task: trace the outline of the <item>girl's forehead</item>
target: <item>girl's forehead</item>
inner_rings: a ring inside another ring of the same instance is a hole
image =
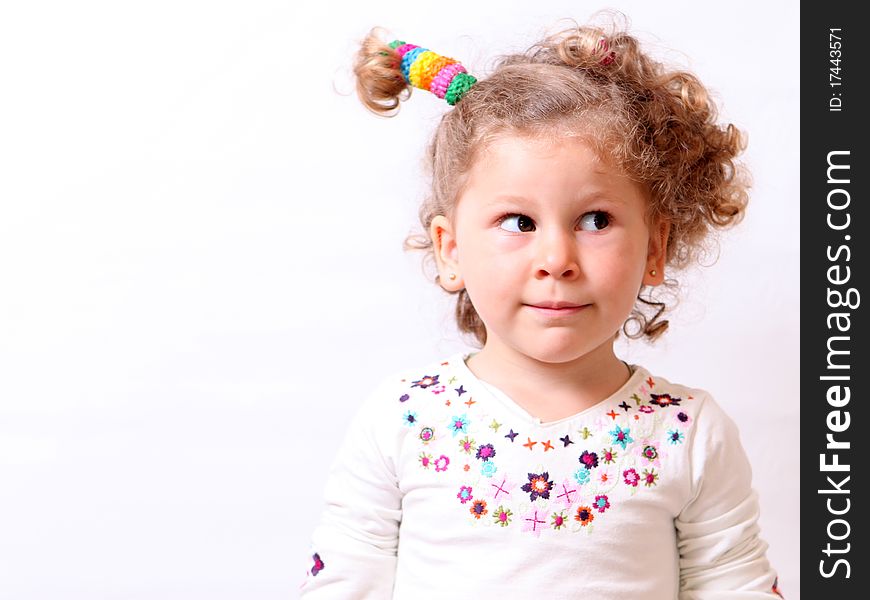
[[[532,158],[547,160],[557,156],[569,154],[588,168],[593,168],[597,173],[616,170],[621,171],[610,157],[606,155],[595,138],[588,134],[558,135],[509,134],[503,133],[482,142],[472,164],[471,171],[490,168],[507,167],[506,162],[512,159],[525,160]]]

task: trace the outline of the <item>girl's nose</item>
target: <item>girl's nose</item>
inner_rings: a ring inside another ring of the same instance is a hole
[[[579,275],[579,263],[576,240],[572,232],[552,230],[538,237],[537,252],[535,265],[537,277],[541,278],[549,276],[561,279],[573,279]]]

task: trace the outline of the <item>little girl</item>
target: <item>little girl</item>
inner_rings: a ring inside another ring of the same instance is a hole
[[[441,288],[456,296],[457,327],[479,340],[481,350],[460,353],[386,377],[362,405],[329,474],[325,513],[313,536],[313,548],[302,592],[304,598],[499,599],[690,600],[777,598],[776,575],[768,563],[757,523],[759,510],[748,463],[734,424],[706,390],[672,382],[615,356],[613,345],[619,333],[654,340],[665,331],[664,304],[649,293],[665,282],[666,269],[688,265],[711,230],[740,221],[747,202],[747,178],[734,159],[745,148],[739,130],[716,124],[716,109],[703,86],[691,73],[669,70],[643,53],[634,36],[579,26],[546,38],[524,53],[503,57],[490,76],[477,81],[460,63],[404,41],[382,42],[373,30],[363,42],[355,68],[361,100],[373,111],[392,114],[413,86],[428,90],[452,106],[440,121],[428,151],[433,187],[420,212],[425,235],[407,243],[434,256]]]

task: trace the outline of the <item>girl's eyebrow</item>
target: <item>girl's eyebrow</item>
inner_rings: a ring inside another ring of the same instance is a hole
[[[597,191],[586,195],[576,197],[576,201],[584,203],[597,202],[605,202],[617,205],[625,205],[624,199],[617,195],[613,195],[603,191]],[[528,203],[536,206],[540,203],[534,196],[528,197],[510,194],[500,194],[493,197],[487,205],[494,206],[513,202]]]

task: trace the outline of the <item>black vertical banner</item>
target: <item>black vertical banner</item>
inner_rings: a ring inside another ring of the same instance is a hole
[[[866,462],[870,457],[870,414],[862,373],[870,370],[870,339],[864,302],[870,302],[866,284],[870,261],[867,238],[870,234],[870,199],[867,121],[870,99],[866,79],[870,70],[870,31],[858,13],[862,3],[828,2],[802,6],[801,25],[801,360],[801,586],[804,598],[868,598],[870,586],[870,534],[866,526],[870,512]]]

